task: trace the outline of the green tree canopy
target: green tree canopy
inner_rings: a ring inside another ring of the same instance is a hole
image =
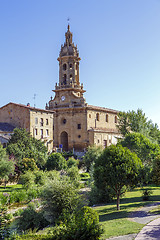
[[[3,180],[4,180],[5,184],[5,188],[6,186],[6,184],[9,178],[9,175],[14,172],[15,166],[13,160],[8,158],[8,156],[6,154],[5,148],[4,150],[1,144],[0,145],[0,179]]]
[[[132,110],[133,111],[123,112],[119,112],[118,117],[118,124],[117,126],[122,135],[124,136],[130,132],[137,132],[142,134],[148,138],[153,142],[155,142],[160,143],[160,132],[158,128],[158,125],[153,123],[150,119],[149,121],[148,119],[141,109],[138,109],[137,112]]]
[[[120,197],[124,191],[124,187],[129,186],[136,184],[139,172],[139,171],[142,166],[141,160],[138,158],[136,154],[131,152],[129,149],[125,148],[120,145],[116,146],[115,145],[111,145],[103,151],[103,152],[100,156],[96,161],[94,167],[94,179],[96,187],[103,186],[103,188],[110,186],[113,190],[117,198],[117,210],[121,209],[119,205],[120,201]]]
[[[143,135],[139,133],[134,133],[135,132],[131,133],[127,133],[125,137],[120,143],[123,147],[126,147],[131,150],[131,151],[136,153],[137,155],[141,160],[144,164],[151,165],[153,160],[156,156],[160,154],[160,147],[158,144],[154,143],[151,142],[148,138]]]
[[[47,160],[46,165],[47,170],[55,170],[60,171],[58,170],[66,169],[67,167],[67,163],[65,159],[62,155],[63,154],[57,153],[53,153],[49,155]]]
[[[42,168],[44,165],[46,161],[47,155],[47,149],[44,144],[41,140],[38,140],[33,137],[24,129],[20,129],[16,128],[15,130],[14,128],[14,132],[10,139],[7,147],[7,151],[9,155],[13,154],[14,155],[16,159],[21,160],[24,158],[33,158],[35,161],[38,167]]]

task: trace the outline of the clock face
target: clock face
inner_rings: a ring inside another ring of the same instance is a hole
[[[63,102],[65,100],[65,96],[62,96],[61,99]]]

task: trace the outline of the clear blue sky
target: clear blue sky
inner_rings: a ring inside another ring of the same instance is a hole
[[[70,17],[70,24],[74,42],[78,45],[81,59],[80,66],[80,80],[84,87],[87,91],[85,95],[88,104],[110,108],[124,111],[141,109],[145,112],[147,117],[160,125],[160,13],[160,0],[66,0],[0,0],[0,107],[10,102],[35,105],[33,97],[36,93],[36,107],[44,108],[46,103],[50,100],[51,95],[54,96],[53,90],[58,79],[58,63],[57,58],[59,54],[60,47],[64,42],[66,29],[67,31],[67,18]]]

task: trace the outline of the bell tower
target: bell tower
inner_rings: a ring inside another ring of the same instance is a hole
[[[46,105],[46,109],[51,109],[65,107],[84,106],[85,104],[85,99],[83,96],[83,92],[84,94],[85,90],[83,90],[83,84],[80,84],[79,77],[79,63],[81,59],[80,60],[78,49],[77,51],[77,46],[75,46],[72,40],[73,36],[73,35],[70,30],[70,26],[68,23],[67,31],[65,34],[65,41],[63,45],[61,45],[61,48],[58,59],[59,63],[59,81],[58,85],[56,82],[55,90],[52,91],[55,92],[55,97],[49,101],[49,105],[50,106]]]

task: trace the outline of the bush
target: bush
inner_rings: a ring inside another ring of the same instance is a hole
[[[46,219],[44,218],[43,213],[44,212],[38,212],[36,211],[36,207],[34,203],[30,203],[26,209],[24,209],[20,216],[17,220],[18,229],[21,231],[25,231],[29,229],[36,229],[38,231],[40,229],[42,229],[48,225],[48,223]]]
[[[80,185],[80,181],[79,183],[80,179],[79,170],[77,166],[72,166],[71,168],[67,169],[67,175],[70,179],[73,184],[78,188]]]
[[[33,172],[29,171],[26,172],[26,173],[20,176],[19,184],[20,183],[25,187],[23,188],[27,189],[33,185],[36,177],[35,176]]]
[[[34,180],[35,184],[36,184],[40,186],[44,185],[46,180],[46,174],[42,171],[36,171],[34,172],[35,178]]]
[[[88,207],[82,207],[78,212],[74,214],[70,220],[55,226],[55,227],[48,231],[52,236],[53,234],[53,239],[58,240],[73,240],[77,239],[86,240],[96,240],[100,239],[100,235],[102,234],[102,229],[100,225],[99,224],[99,217],[97,212],[92,209]]]
[[[66,178],[50,180],[44,187],[42,191],[42,198],[43,202],[42,203],[51,222],[55,222],[59,217],[63,215],[64,210],[71,214],[76,210],[80,203],[80,196],[78,193],[78,191],[72,183],[65,177]]]
[[[72,157],[69,157],[68,161],[67,159],[67,164],[68,168],[70,168],[74,166],[75,167],[77,167],[79,163],[80,162]]]
[[[142,198],[144,201],[148,201],[153,192],[151,191],[153,190],[147,189],[143,189]]]
[[[15,191],[10,193],[10,204],[13,203],[18,203],[26,201],[28,198],[28,196],[26,190],[22,190],[15,192]]]
[[[59,153],[54,153],[50,154],[47,160],[46,165],[47,170],[58,170],[56,171],[62,170],[67,168],[67,166],[65,158]]]

